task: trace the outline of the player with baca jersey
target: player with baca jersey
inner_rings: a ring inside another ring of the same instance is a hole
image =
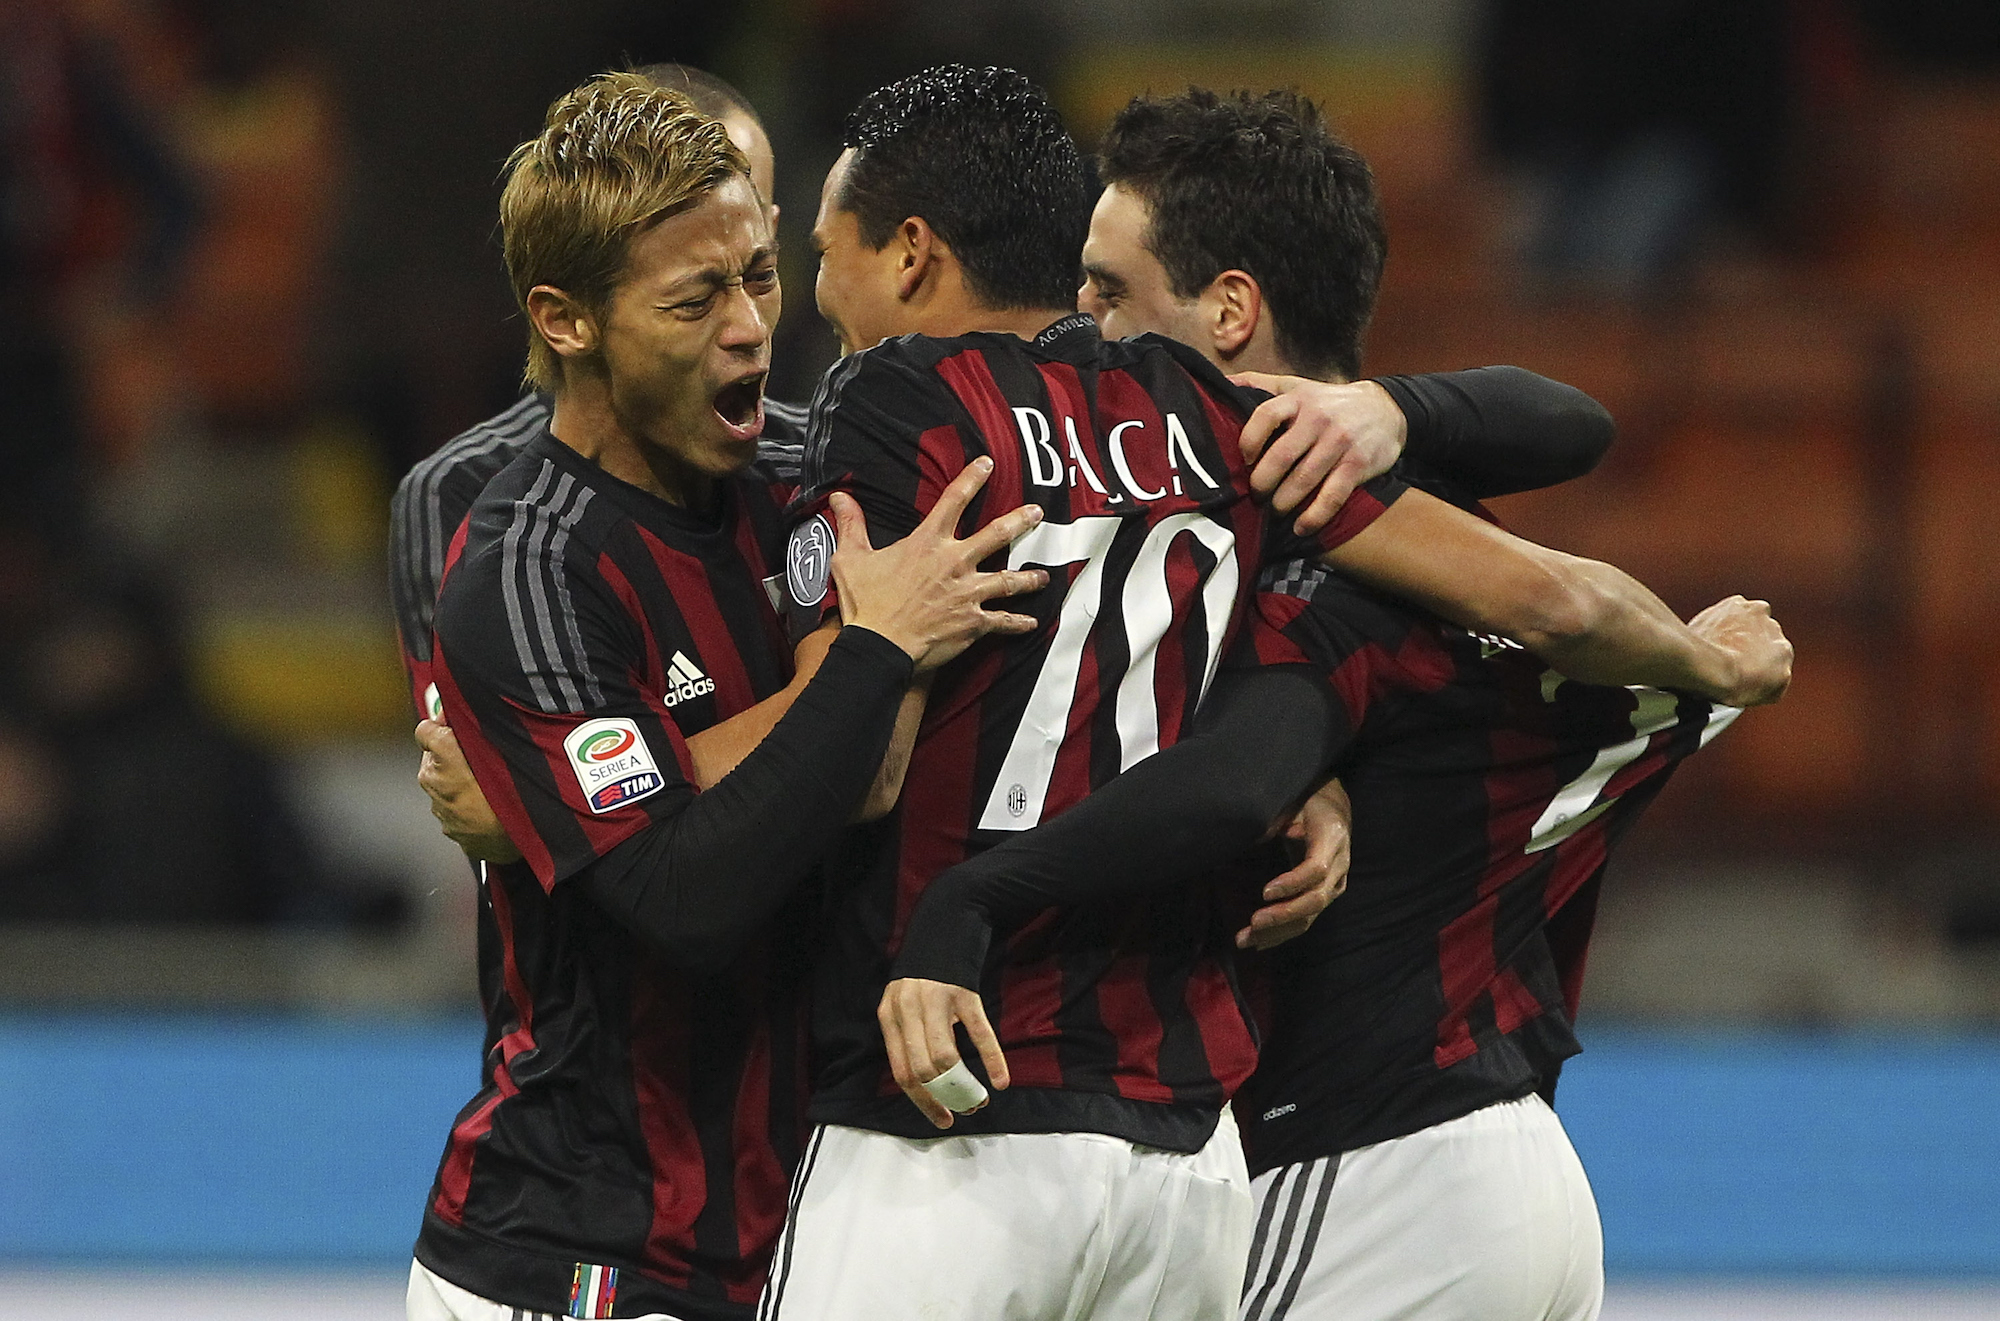
[[[811,410],[799,539],[823,543],[818,501],[852,492],[878,539],[901,535],[966,464],[991,460],[995,473],[966,527],[1025,498],[1045,508],[1045,520],[1010,549],[1007,564],[1048,568],[1053,586],[1017,605],[1040,622],[1033,637],[980,645],[936,674],[898,809],[853,845],[815,992],[816,1121],[763,1307],[764,1316],[874,1317],[924,1305],[965,1317],[1221,1317],[1234,1313],[1253,1224],[1247,1175],[1225,1104],[1254,1061],[1254,1035],[1231,973],[1225,895],[1198,880],[1151,904],[1042,911],[1003,932],[964,985],[935,987],[973,1029],[990,1093],[983,1108],[954,1118],[927,1088],[959,1055],[946,1019],[941,1037],[904,1037],[885,991],[915,908],[944,869],[1088,801],[1087,795],[1186,736],[1262,567],[1306,553],[1435,606],[1448,619],[1529,640],[1585,674],[1625,668],[1723,692],[1735,669],[1617,571],[1546,552],[1392,478],[1365,484],[1316,535],[1270,524],[1254,503],[1239,434],[1264,395],[1232,384],[1197,350],[1156,337],[1111,342],[1068,309],[1091,205],[1083,164],[1042,96],[1011,71],[945,67],[871,94],[849,120],[846,150],[827,178],[816,228],[820,308],[855,352],[828,376]],[[1322,771],[1323,741],[1287,735],[1295,704],[1327,703],[1324,681],[1276,668],[1238,684],[1278,719],[1255,773],[1207,788],[1275,815]],[[792,584],[794,604],[812,617],[823,583]],[[1171,818],[1145,813],[1149,826],[1174,834]]]
[[[1317,676],[1322,700],[1292,706],[1294,727],[1353,796],[1354,838],[1350,889],[1306,934],[1266,956],[1270,1033],[1239,1103],[1259,1204],[1241,1319],[1585,1321],[1601,1300],[1601,1238],[1583,1171],[1545,1100],[1576,1043],[1571,1029],[1595,896],[1609,849],[1675,767],[1750,704],[1777,699],[1789,681],[1791,648],[1761,602],[1727,599],[1684,626],[1634,584],[1576,564],[1654,622],[1659,646],[1591,653],[1545,637],[1526,647],[1502,630],[1472,630],[1315,564],[1269,568],[1245,659]],[[1083,300],[1112,329],[1172,329],[1228,367],[1352,376],[1381,257],[1379,245],[1353,239],[1379,227],[1364,164],[1326,132],[1312,104],[1292,95],[1196,93],[1131,104],[1107,134]],[[986,1049],[984,1016],[964,1007],[1006,931],[1049,907],[1158,903],[1263,831],[1269,810],[1216,788],[1264,772],[1275,732],[1223,720],[1129,772],[1065,816],[968,861],[932,883],[910,917],[884,1015],[897,1035],[943,1047],[910,1067],[919,1082],[952,1062],[954,1020]],[[1410,480],[1468,509],[1520,477],[1467,465],[1470,479],[1407,463]],[[1298,302],[1300,282],[1345,290],[1344,300]],[[1209,205],[1221,195],[1249,203],[1224,213]]]
[[[780,516],[767,482],[742,473],[755,460],[778,289],[768,211],[722,125],[643,77],[606,74],[556,102],[544,130],[511,159],[501,218],[508,268],[530,327],[530,375],[554,396],[553,418],[485,488],[447,554],[431,666],[445,714],[523,860],[486,869],[494,938],[481,971],[489,1023],[483,1086],[454,1122],[423,1219],[409,1291],[412,1318],[490,1321],[527,1312],[738,1321],[759,1292],[801,1133],[797,972],[802,908],[789,902],[834,836],[900,768],[890,751],[911,680],[985,633],[1033,627],[985,602],[1041,585],[1039,570],[984,572],[974,567],[1038,521],[1034,509],[1013,510],[962,543],[951,526],[987,475],[969,468],[941,496],[938,516],[893,548],[870,552],[852,506],[835,509],[844,538],[828,569],[840,588],[844,625],[793,672],[764,582],[778,571]],[[696,794],[699,761],[713,787]]]

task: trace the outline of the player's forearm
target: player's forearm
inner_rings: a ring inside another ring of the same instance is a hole
[[[675,962],[697,968],[723,967],[767,921],[850,821],[875,777],[911,676],[909,658],[895,645],[865,629],[849,628],[832,645],[815,676],[764,741],[712,788],[695,796],[685,809],[621,844],[581,875],[593,899]]]
[[[753,706],[686,739],[694,771],[693,779],[699,789],[707,790],[720,782],[771,733],[818,671],[838,629],[830,626],[810,634],[797,645],[794,677],[783,689]]]
[[[1456,372],[1379,378],[1407,419],[1409,440],[1405,453],[1406,472],[1416,482],[1432,476],[1473,497],[1483,498],[1556,485],[1591,472],[1615,439],[1615,423],[1606,409],[1583,391],[1513,366],[1494,366]]]
[[[905,694],[897,716],[895,729],[873,783],[855,819],[861,822],[878,820],[893,810],[899,798],[908,770],[930,692],[930,675],[921,675]]]
[[[1473,632],[1508,637],[1541,656],[1566,675],[1584,682],[1674,687],[1727,703],[1738,698],[1739,668],[1734,656],[1695,634],[1647,589],[1614,567],[1537,546],[1422,492],[1411,490],[1364,531],[1324,557],[1324,562],[1361,582],[1413,602]]]
[[[1202,712],[1202,728],[1175,746],[1143,761],[1050,822],[995,846],[933,880],[914,909],[891,976],[922,978],[976,989],[995,926],[1053,907],[1092,903],[1183,884],[1234,859],[1254,844],[1310,791],[1332,759],[1345,726],[1323,677],[1305,667],[1272,668],[1224,674]]]
[[[1560,571],[1577,606],[1560,628],[1528,632],[1515,638],[1561,673],[1580,682],[1609,685],[1641,685],[1689,691],[1717,702],[1738,703],[1742,676],[1735,656],[1697,635],[1645,586],[1610,564],[1562,555]]]

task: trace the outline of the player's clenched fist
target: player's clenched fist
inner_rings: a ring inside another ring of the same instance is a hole
[[[889,982],[878,1006],[878,1017],[895,1081],[932,1123],[941,1130],[953,1126],[953,1104],[966,1113],[984,1106],[983,1098],[962,1105],[954,1100],[954,1092],[968,1083],[976,1089],[976,1080],[966,1079],[954,1027],[963,1023],[994,1090],[1003,1090],[1010,1084],[1006,1062],[977,991],[947,983],[919,978],[903,978]]]
[[[992,459],[982,456],[969,465],[943,492],[931,512],[911,535],[882,550],[873,549],[859,505],[843,492],[829,498],[837,529],[837,546],[831,565],[839,596],[843,623],[875,630],[911,654],[919,672],[938,669],[987,633],[1024,634],[1038,626],[1034,617],[985,609],[986,601],[1038,590],[1049,581],[1043,570],[981,571],[978,566],[1042,520],[1039,506],[1020,506],[960,541],[955,534],[961,515],[993,470]]]
[[[1691,630],[1733,657],[1739,673],[1732,692],[1723,699],[1730,705],[1748,706],[1772,703],[1782,697],[1791,680],[1794,649],[1770,611],[1769,603],[1734,595],[1701,611],[1688,623]]]
[[[499,863],[517,862],[523,857],[498,820],[473,777],[467,761],[452,730],[438,720],[425,719],[415,729],[415,739],[423,754],[417,781],[431,801],[432,814],[439,822],[445,835],[462,848],[472,860]]]

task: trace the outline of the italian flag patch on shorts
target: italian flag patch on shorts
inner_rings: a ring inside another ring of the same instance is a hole
[[[568,1315],[574,1318],[610,1318],[615,1300],[618,1272],[617,1268],[578,1262],[575,1271]]]

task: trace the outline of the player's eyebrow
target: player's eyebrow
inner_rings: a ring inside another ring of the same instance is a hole
[[[1124,291],[1127,282],[1100,264],[1086,261],[1082,266],[1084,276],[1102,289],[1114,291]]]
[[[717,289],[741,279],[760,266],[776,260],[778,253],[778,243],[774,240],[761,245],[751,253],[739,270],[733,272],[718,266],[711,266],[683,275],[662,289],[659,297],[670,298],[699,289]]]

